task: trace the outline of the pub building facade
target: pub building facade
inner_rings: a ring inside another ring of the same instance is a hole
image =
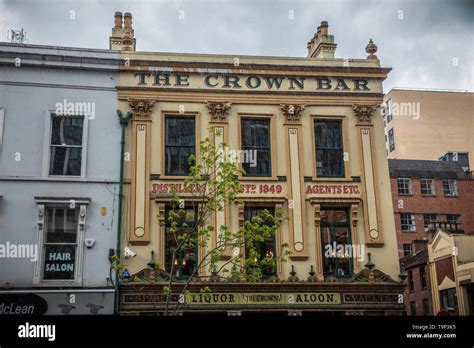
[[[235,231],[247,220],[266,209],[272,212],[282,208],[289,220],[283,221],[272,242],[261,253],[280,253],[274,246],[288,243],[291,253],[287,261],[278,264],[271,279],[255,283],[218,281],[208,269],[198,269],[199,278],[190,282],[191,295],[181,309],[181,314],[198,313],[248,313],[264,311],[277,312],[329,312],[344,315],[398,315],[404,313],[395,231],[385,147],[382,117],[378,108],[383,99],[382,82],[391,68],[382,68],[376,54],[377,48],[371,39],[366,48],[367,59],[335,59],[336,44],[324,21],[308,44],[308,58],[297,58],[137,52],[131,14],[116,12],[109,49],[121,51],[121,69],[118,90],[118,107],[123,113],[132,112],[133,116],[126,132],[124,186],[125,198],[121,244],[137,254],[133,257],[122,257],[121,261],[129,276],[121,279],[119,312],[124,315],[158,314],[164,303],[163,288],[168,278],[170,248],[166,216],[170,208],[170,194],[173,187],[185,198],[184,181],[189,170],[188,157],[193,153],[199,162],[199,142],[214,132],[216,145],[223,142],[232,150],[257,150],[256,163],[241,163],[246,173],[239,178],[243,191],[239,196],[239,203],[229,205],[221,212],[215,212],[211,220],[216,232],[223,223]],[[324,257],[325,245],[362,246],[363,257]],[[179,275],[185,278],[203,255],[203,250],[185,252],[179,259]],[[213,292],[204,297],[198,293],[206,285]],[[196,216],[188,210],[186,216]]]

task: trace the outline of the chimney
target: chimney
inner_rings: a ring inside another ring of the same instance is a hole
[[[413,254],[417,253],[419,251],[423,250],[427,250],[427,247],[428,241],[425,237],[424,239],[414,239],[412,242]]]
[[[334,42],[334,36],[329,34],[329,26],[327,21],[322,21],[320,25],[317,28],[316,32],[311,40],[309,41],[307,46],[308,50],[308,57],[317,59],[322,58],[335,58],[335,51],[337,46]]]
[[[115,12],[114,19],[114,26],[112,29],[112,34],[109,39],[109,49],[113,50],[128,51],[136,51],[136,40],[134,37],[134,31],[132,27],[132,13],[127,12],[122,16],[122,12]]]

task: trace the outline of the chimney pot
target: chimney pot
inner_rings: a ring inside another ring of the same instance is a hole
[[[127,29],[132,29],[132,14],[128,12],[127,11],[124,15],[124,28]]]
[[[321,31],[321,35],[328,35],[328,22],[326,21],[322,21],[320,27]]]
[[[114,20],[114,24],[115,28],[122,28],[122,13],[120,12],[115,12]]]

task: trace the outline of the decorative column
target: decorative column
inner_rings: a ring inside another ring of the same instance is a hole
[[[379,210],[377,193],[376,192],[376,177],[372,147],[373,145],[373,126],[371,118],[373,113],[380,105],[353,105],[352,108],[357,119],[356,126],[360,133],[360,145],[363,163],[363,179],[365,191],[365,241],[367,246],[374,247],[381,247],[384,243],[383,234],[378,219],[378,212]]]
[[[155,100],[153,99],[128,99],[129,105],[133,112],[132,127],[132,147],[131,160],[132,164],[131,169],[131,204],[130,208],[131,216],[131,227],[129,233],[129,242],[132,244],[147,244],[150,242],[149,219],[150,180],[151,146],[151,134],[152,110]]]
[[[225,150],[223,146],[226,142],[225,140],[227,136],[228,115],[231,107],[231,103],[225,102],[216,102],[206,101],[206,107],[209,109],[211,129],[214,133],[214,145],[216,149],[216,152],[224,152]],[[220,227],[223,225],[228,226],[230,213],[228,205],[225,205],[223,211],[217,211],[213,213],[212,220],[215,232],[212,239],[212,247],[215,248],[218,242],[223,238]],[[226,259],[230,259],[232,252],[229,247],[225,247],[223,258]],[[219,176],[219,166],[215,174]]]
[[[357,204],[351,204],[350,210],[352,235],[352,244],[355,245],[359,245],[358,226],[358,209],[359,205]],[[355,261],[354,273],[358,273],[362,270],[362,266],[360,260],[359,262],[359,258],[357,258],[353,261]]]
[[[299,135],[301,128],[301,116],[306,105],[281,104],[280,108],[286,119],[285,126],[285,130],[288,135],[288,140],[287,161],[289,169],[288,174],[288,179],[289,183],[288,188],[289,210],[290,223],[289,224],[291,259],[304,259],[308,257],[308,251],[305,247],[306,230],[305,221],[305,202],[302,187],[303,179],[300,160],[301,156],[299,147]]]
[[[316,251],[315,254],[316,270],[316,274],[318,278],[322,279],[324,278],[323,273],[323,266],[322,259],[323,257],[321,241],[321,225],[320,227],[321,220],[320,216],[321,204],[313,204],[314,216],[315,238]]]

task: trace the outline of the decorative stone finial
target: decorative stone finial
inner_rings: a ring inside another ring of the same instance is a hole
[[[367,59],[378,59],[378,58],[375,54],[377,51],[378,47],[374,44],[372,39],[370,39],[368,44],[366,47],[366,51],[369,55],[368,54]]]

